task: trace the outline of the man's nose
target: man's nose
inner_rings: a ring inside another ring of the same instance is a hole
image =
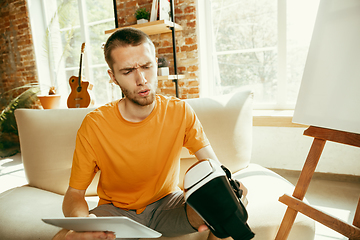
[[[136,80],[137,85],[143,85],[147,83],[147,81],[143,72],[144,71],[140,71],[142,70],[138,68],[136,70],[137,74],[135,75],[137,75]]]

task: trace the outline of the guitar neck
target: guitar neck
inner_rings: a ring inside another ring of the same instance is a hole
[[[85,43],[83,43],[81,47],[80,62],[79,70],[78,85],[79,89],[81,89],[82,75],[82,61],[85,48]]]

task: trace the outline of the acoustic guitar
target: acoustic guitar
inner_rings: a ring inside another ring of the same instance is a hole
[[[83,43],[81,47],[80,63],[79,72],[79,77],[73,76],[70,77],[69,82],[71,88],[71,92],[67,100],[67,104],[68,108],[84,108],[88,107],[91,101],[90,95],[88,91],[89,83],[90,82],[84,81],[82,79],[82,60],[85,48],[85,43]]]

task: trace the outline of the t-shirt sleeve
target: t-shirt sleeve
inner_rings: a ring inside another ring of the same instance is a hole
[[[185,111],[186,127],[186,131],[183,146],[187,148],[190,152],[192,154],[193,154],[204,147],[210,145],[209,141],[207,138],[202,125],[195,113],[194,111],[189,104],[185,102]]]
[[[81,190],[85,190],[90,184],[95,175],[98,170],[96,162],[95,155],[88,140],[89,129],[90,127],[88,123],[86,117],[77,133],[76,140],[76,145],[74,153],[71,173],[70,180],[70,184],[69,182],[70,187]]]

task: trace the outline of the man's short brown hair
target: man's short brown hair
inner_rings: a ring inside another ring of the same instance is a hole
[[[123,28],[114,32],[107,40],[104,47],[104,53],[105,59],[110,69],[113,70],[113,60],[111,54],[112,50],[118,47],[135,46],[148,42],[154,49],[155,51],[155,47],[148,35],[140,30],[133,28]]]

